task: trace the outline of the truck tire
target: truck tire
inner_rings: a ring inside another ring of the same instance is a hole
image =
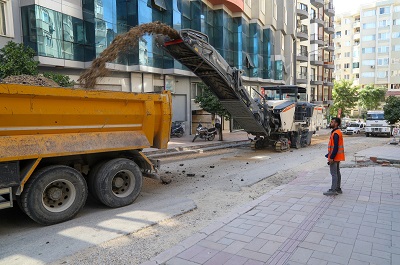
[[[90,176],[92,178],[87,182],[91,183],[91,188],[95,198],[105,205],[113,208],[125,206],[131,204],[138,196],[141,190],[143,181],[142,178],[142,174],[139,167],[131,160],[123,158],[116,158],[108,161],[99,166],[96,173]]]
[[[40,224],[45,225],[50,225],[66,221],[72,219],[84,206],[87,198],[88,190],[85,180],[81,174],[76,170],[70,167],[61,165],[56,165],[43,168],[34,173],[26,184],[20,198],[21,206],[23,210],[31,219]]]
[[[370,133],[366,133],[366,137],[370,137]]]
[[[94,200],[99,201],[99,199],[95,191],[95,181],[97,173],[100,168],[104,163],[105,162],[101,162],[97,164],[92,168],[90,169],[89,174],[87,178],[87,184],[89,193]]]

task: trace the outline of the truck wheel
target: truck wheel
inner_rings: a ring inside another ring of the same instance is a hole
[[[93,184],[91,187],[96,198],[105,205],[113,208],[125,206],[131,204],[138,196],[142,187],[142,174],[138,166],[131,160],[123,158],[117,158],[103,163],[98,169],[96,174],[91,176],[92,180],[88,181]]]
[[[370,134],[368,133],[366,133],[366,137],[370,137]]]
[[[86,183],[82,175],[76,170],[70,167],[61,165],[56,165],[43,168],[34,173],[26,184],[20,198],[21,206],[24,212],[32,219],[36,222],[43,225],[51,225],[72,219],[82,208],[86,202],[88,191]]]
[[[385,136],[388,138],[392,137],[391,136],[391,133],[389,133]]]

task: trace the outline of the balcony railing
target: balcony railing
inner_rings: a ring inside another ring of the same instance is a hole
[[[311,41],[323,41],[323,35],[321,34],[311,34]]]
[[[311,19],[314,20],[316,19],[324,21],[322,20],[324,20],[323,18],[323,14],[313,12],[312,14],[311,12]]]
[[[303,79],[307,80],[307,75],[308,77],[307,73],[301,72],[299,73],[297,73],[297,79]]]
[[[300,56],[306,56],[307,58],[308,54],[308,51],[305,49],[299,49],[297,55]]]
[[[299,28],[299,32],[306,34],[308,34],[308,26],[306,25],[301,25]]]

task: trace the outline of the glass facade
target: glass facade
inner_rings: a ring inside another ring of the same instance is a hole
[[[200,0],[82,0],[83,20],[37,5],[25,6],[21,8],[24,43],[36,50],[39,56],[43,56],[78,61],[91,61],[110,45],[112,41],[117,35],[125,33],[134,26],[155,21],[160,21],[178,30],[185,28],[190,28],[207,34],[211,44],[217,49],[230,65],[244,70],[244,76],[268,79],[283,80],[283,61],[272,61],[273,55],[274,32],[269,29],[262,29],[258,23],[250,23],[242,17],[231,17],[224,9],[213,10]],[[127,65],[141,65],[164,69],[183,69],[182,65],[175,61],[156,46],[153,36],[146,35],[140,38],[138,46],[130,49],[119,57],[115,63]]]

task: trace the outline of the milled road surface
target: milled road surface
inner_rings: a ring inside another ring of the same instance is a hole
[[[196,155],[163,159],[162,175],[173,180],[169,185],[162,185],[155,181],[146,178],[141,195],[135,203],[129,206],[117,209],[108,209],[93,202],[89,201],[81,213],[74,220],[49,227],[41,227],[22,214],[17,208],[0,211],[0,264],[43,264],[47,263],[62,264],[139,264],[186,238],[204,227],[214,220],[229,213],[232,209],[258,197],[273,188],[290,181],[303,172],[325,167],[329,175],[325,160],[327,136],[322,136],[313,140],[313,145],[307,148],[280,153],[268,150],[253,151],[248,148],[227,149]],[[389,140],[384,138],[368,138],[360,136],[352,136],[345,139],[347,163],[352,163],[354,153],[373,146],[380,146]]]

